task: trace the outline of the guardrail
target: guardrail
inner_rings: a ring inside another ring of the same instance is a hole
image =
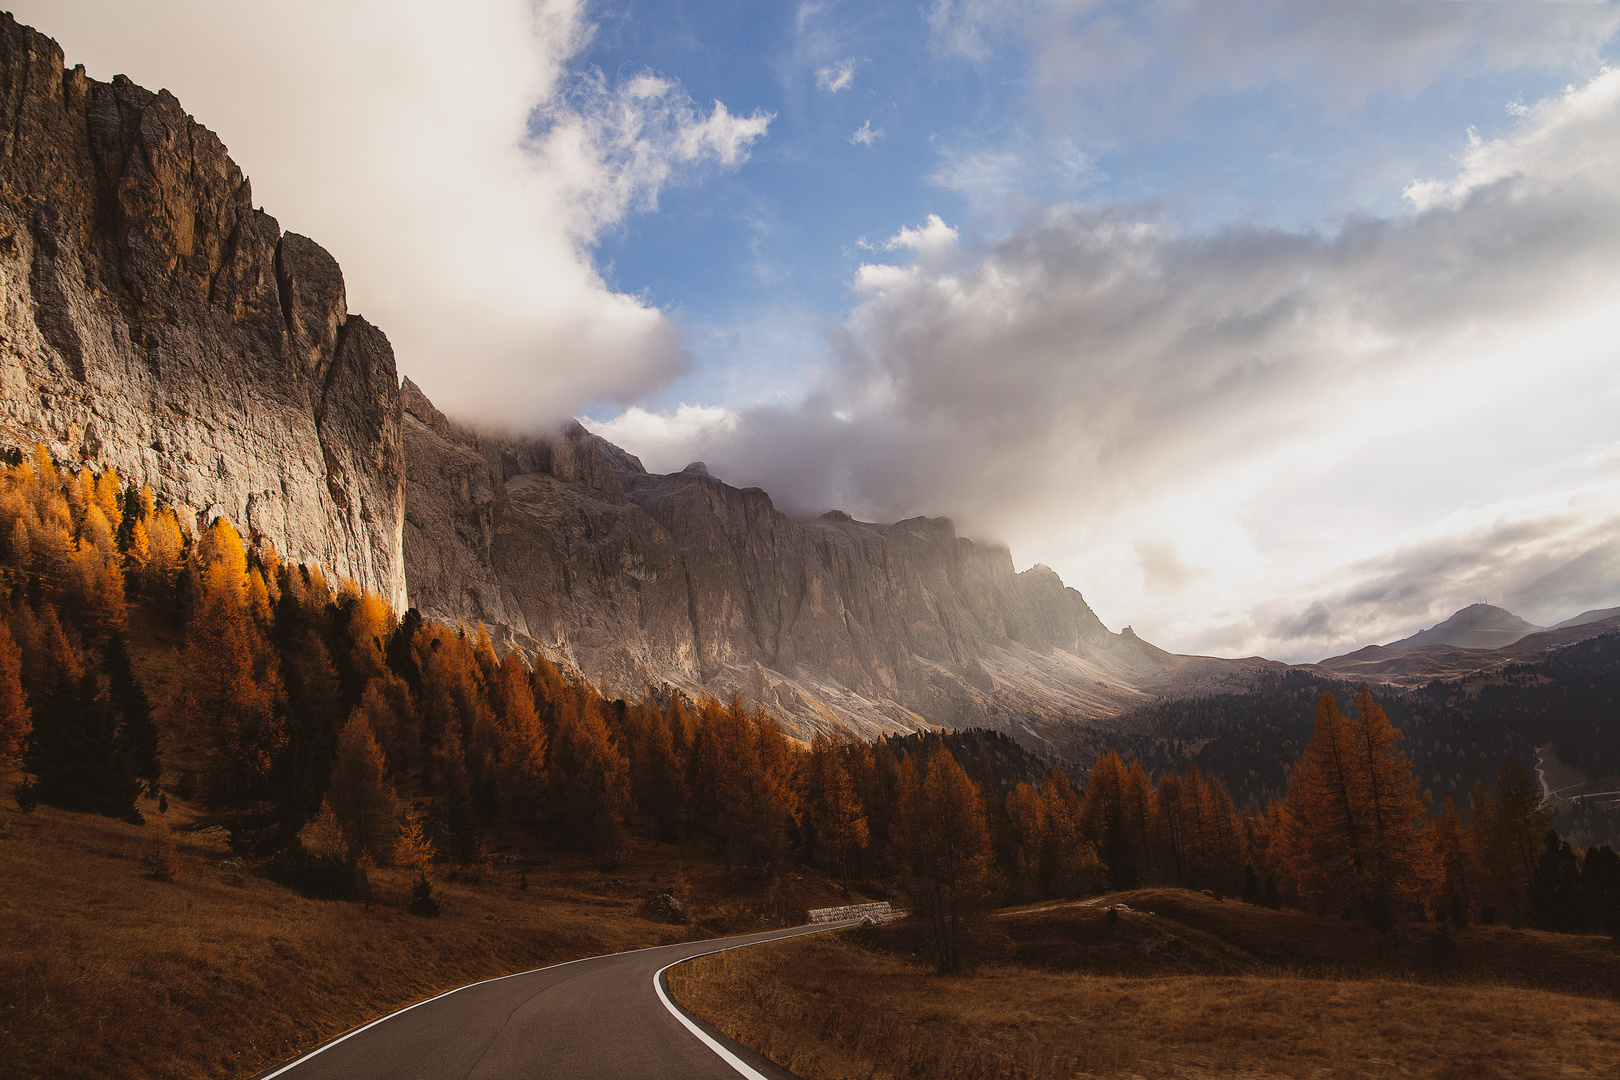
[[[807,913],[809,923],[822,923],[862,918],[869,915],[881,919],[894,913],[888,901],[879,902],[811,910]]]

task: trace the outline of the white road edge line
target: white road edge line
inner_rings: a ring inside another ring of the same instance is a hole
[[[412,1010],[470,988],[531,974],[553,968],[558,968],[601,958],[677,947],[688,943],[673,943],[666,945],[656,946],[610,954],[601,954],[478,981],[461,986],[416,1003],[369,1022],[325,1043],[298,1057],[272,1072],[258,1076],[255,1080],[273,1080],[330,1049],[369,1029]]]
[[[820,925],[814,929],[803,929],[799,932],[709,951],[683,958],[660,969],[653,976],[653,986],[659,999],[667,1010],[698,1039],[707,1046],[746,1080],[769,1080],[739,1058],[706,1032],[670,1000],[663,987],[663,975],[674,966],[706,956],[781,940],[854,925],[853,921]]]

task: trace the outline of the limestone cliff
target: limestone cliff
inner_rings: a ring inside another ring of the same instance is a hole
[[[313,240],[281,231],[274,218],[253,208],[250,186],[217,136],[190,118],[171,94],[145,90],[121,76],[108,85],[67,69],[57,43],[3,14],[0,18],[0,433],[14,443],[44,442],[59,459],[110,464],[205,520],[222,514],[270,539],[281,551],[377,590],[402,608],[406,598],[401,542],[404,485],[398,383],[392,350],[381,331],[347,312],[342,271]]]
[[[918,518],[887,525],[858,522],[836,511],[800,524],[778,511],[765,491],[728,486],[697,463],[677,474],[649,475],[636,459],[576,425],[551,439],[496,438],[448,421],[407,379],[404,392],[407,492],[404,548],[412,601],[427,616],[485,624],[496,637],[564,659],[613,692],[637,697],[653,684],[761,702],[801,736],[822,728],[872,735],[885,730],[985,724],[1058,746],[1070,724],[1113,716],[1172,685],[1228,677],[1235,669],[1226,662],[1172,656],[1126,633],[1109,633],[1078,594],[1043,565],[1016,574],[1008,550],[961,539],[947,520]]]

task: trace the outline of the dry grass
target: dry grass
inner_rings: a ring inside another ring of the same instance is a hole
[[[1089,951],[1080,945],[1038,967],[1029,959],[1060,937],[1054,919],[1066,918],[1081,942],[1093,933],[1088,909],[1061,908],[1009,920],[1044,924],[1037,933],[1012,932],[994,948],[1029,954],[984,962],[974,974],[942,980],[907,953],[912,931],[896,928],[768,945],[694,961],[669,973],[679,1001],[806,1079],[887,1078],[1207,1077],[1620,1077],[1620,983],[1578,973],[1578,987],[1606,991],[1595,996],[1528,988],[1464,958],[1444,969],[1401,968],[1405,954],[1398,935],[1376,964],[1360,951],[1360,926],[1227,905],[1231,924],[1274,919],[1273,950],[1319,938],[1317,959],[1305,964],[1263,962],[1221,935],[1158,916],[1125,917],[1111,927],[1120,939]],[[1456,951],[1493,944],[1512,952],[1571,942],[1604,972],[1615,947],[1602,939],[1572,939],[1491,929]],[[1217,904],[1181,894],[1190,912]],[[1559,953],[1549,961],[1552,972],[1579,958]],[[1135,974],[1121,961],[1133,951],[1142,962]],[[1329,949],[1339,949],[1344,964],[1322,963]]]
[[[246,1077],[371,1018],[470,981],[573,958],[745,929],[801,922],[805,908],[837,902],[834,887],[813,874],[774,883],[739,881],[693,848],[644,846],[626,863],[610,869],[582,857],[538,851],[486,875],[484,882],[445,882],[442,918],[424,919],[403,913],[408,883],[396,870],[379,872],[380,902],[369,911],[357,903],[309,901],[247,869],[220,865],[229,855],[218,838],[176,830],[173,881],[156,881],[146,858],[156,847],[156,829],[42,807],[29,815],[0,807],[0,1077]],[[696,918],[690,926],[648,922],[638,914],[645,894],[673,889]],[[189,809],[176,802],[167,817],[185,819]]]

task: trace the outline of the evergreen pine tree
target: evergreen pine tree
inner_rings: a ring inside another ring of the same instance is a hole
[[[1563,932],[1578,932],[1585,929],[1588,916],[1588,898],[1582,883],[1581,865],[1568,842],[1549,829],[1544,838],[1543,850],[1538,860],[1536,873],[1531,886],[1531,903],[1537,924],[1544,929]]]
[[[33,796],[42,802],[72,810],[94,812],[139,823],[143,820],[134,805],[144,786],[137,775],[133,748],[122,734],[118,714],[106,694],[100,692],[95,675],[86,673],[76,679],[66,675],[53,681],[34,697],[33,711],[34,723],[24,764]]]
[[[129,744],[136,776],[144,781],[148,794],[157,795],[162,779],[162,770],[157,728],[153,720],[150,704],[132,669],[124,636],[120,631],[109,635],[106,657],[110,697],[122,720],[122,736]]]

